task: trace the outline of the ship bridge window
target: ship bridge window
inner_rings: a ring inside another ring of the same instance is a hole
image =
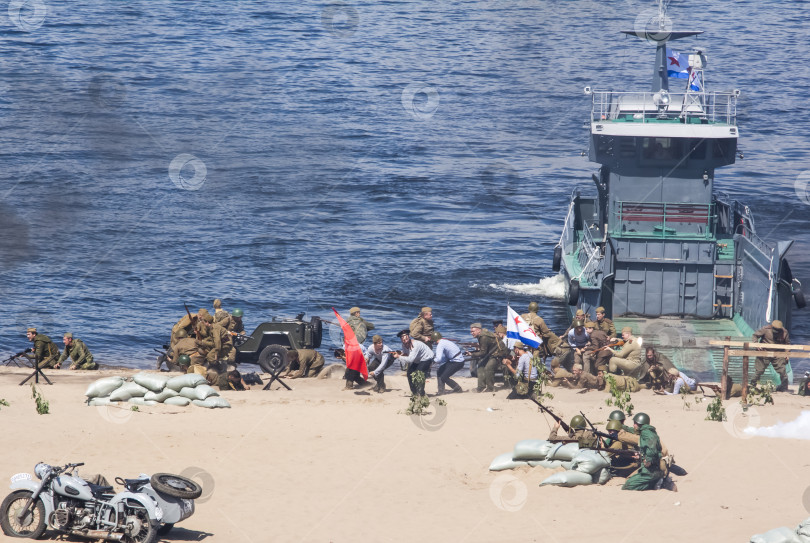
[[[641,139],[641,157],[644,162],[649,161],[681,161],[684,157],[684,148],[682,140],[675,138],[646,137]]]
[[[734,151],[735,140],[728,138],[714,140],[713,153],[714,158],[733,158],[735,149]]]
[[[707,140],[703,139],[689,139],[689,145],[690,149],[689,158],[693,160],[705,160],[706,156],[707,144]]]

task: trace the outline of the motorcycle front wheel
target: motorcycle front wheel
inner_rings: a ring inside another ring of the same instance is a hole
[[[31,497],[33,493],[27,490],[18,490],[10,494],[5,498],[0,506],[0,525],[4,534],[14,537],[36,539],[42,536],[46,530],[45,507],[41,500],[37,499],[28,513],[22,520],[18,520],[18,515]]]
[[[141,506],[125,506],[126,529],[122,540],[125,543],[152,543],[157,540],[158,533],[157,524],[153,524],[145,508]]]

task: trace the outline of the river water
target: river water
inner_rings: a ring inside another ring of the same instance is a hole
[[[558,332],[567,326],[561,284],[550,269],[571,189],[592,190],[590,175],[596,166],[584,159],[590,103],[582,87],[646,90],[651,78],[654,47],[620,34],[654,3],[528,0],[335,2],[75,1],[12,1],[0,17],[0,283],[0,348],[9,353],[26,348],[25,327],[35,325],[58,341],[66,330],[84,339],[102,363],[142,367],[153,365],[152,347],[162,343],[187,302],[194,311],[221,297],[227,309],[243,308],[248,328],[273,316],[320,315],[358,305],[390,343],[425,304],[433,307],[438,328],[448,337],[469,340],[468,323],[504,318],[508,302],[521,312],[532,298],[541,302],[541,313]],[[790,259],[794,275],[810,284],[810,165],[806,132],[810,115],[803,93],[810,76],[805,37],[810,29],[809,4],[774,0],[727,2],[673,2],[668,13],[679,25],[707,32],[684,43],[704,46],[710,55],[706,77],[709,89],[742,89],[739,121],[744,159],[718,172],[716,186],[751,205],[764,240],[796,239]],[[793,341],[810,342],[808,311],[794,312]],[[324,339],[325,349],[340,339],[334,332]]]

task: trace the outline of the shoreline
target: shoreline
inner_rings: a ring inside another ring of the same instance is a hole
[[[121,407],[87,407],[83,393],[90,382],[108,375],[132,376],[139,370],[60,371],[52,386],[41,383],[37,388],[51,405],[49,415],[37,415],[29,387],[16,384],[31,372],[26,368],[0,368],[1,396],[12,405],[0,408],[0,423],[9,444],[0,466],[6,496],[9,476],[32,471],[37,460],[54,464],[85,461],[84,474],[99,472],[111,479],[158,472],[194,473],[204,489],[195,514],[178,525],[163,541],[305,541],[412,540],[415,534],[446,541],[682,541],[686,535],[696,541],[744,540],[781,525],[793,527],[810,515],[802,500],[810,482],[807,440],[749,437],[739,430],[751,421],[762,427],[795,419],[808,406],[803,396],[776,394],[775,405],[736,411],[736,424],[705,421],[705,402],[686,410],[680,397],[656,395],[646,389],[632,395],[635,412],[644,411],[687,475],[674,478],[679,491],[621,492],[621,478],[599,485],[572,488],[538,487],[539,482],[556,471],[539,467],[489,473],[490,461],[522,439],[546,438],[553,421],[527,400],[506,400],[506,389],[490,394],[448,394],[445,406],[421,417],[403,415],[410,397],[404,375],[387,375],[388,392],[379,395],[367,389],[343,392],[341,378],[287,380],[292,392],[275,383],[268,392],[255,385],[248,392],[222,391],[233,408],[212,410],[196,407],[140,406],[138,413]],[[595,422],[604,422],[612,408],[605,405],[606,393],[552,388],[553,399],[545,402],[567,421],[581,409]],[[459,377],[463,389],[470,390],[475,379]],[[435,393],[435,377],[427,382],[428,393]],[[738,400],[732,399],[724,403],[730,414]]]

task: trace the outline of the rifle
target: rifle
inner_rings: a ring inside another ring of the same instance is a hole
[[[184,307],[190,320],[193,329],[196,337],[198,340],[201,339],[199,333],[194,325],[195,323],[195,317],[191,314],[189,309],[186,303],[184,303]]]
[[[13,361],[17,367],[22,367],[16,360],[16,359],[24,356],[27,352],[31,352],[32,350],[30,347],[13,355],[4,360],[0,363],[4,363],[5,366],[8,366]]]
[[[611,348],[624,346],[625,342],[624,340],[619,340],[614,342],[613,342],[603,347],[596,349],[592,351],[594,353],[602,351]]]
[[[637,453],[637,450],[625,449],[614,449],[602,448],[603,442],[602,444],[602,439],[608,439],[612,441],[618,441],[618,439],[609,434],[598,431],[593,424],[581,410],[580,413],[591,429],[592,433],[600,438],[598,442],[600,447],[597,450],[605,451],[606,453],[620,456],[635,457]]]
[[[528,397],[543,411],[551,416],[560,426],[565,432],[570,432],[570,426],[552,411],[541,403],[538,399],[533,396]]]

